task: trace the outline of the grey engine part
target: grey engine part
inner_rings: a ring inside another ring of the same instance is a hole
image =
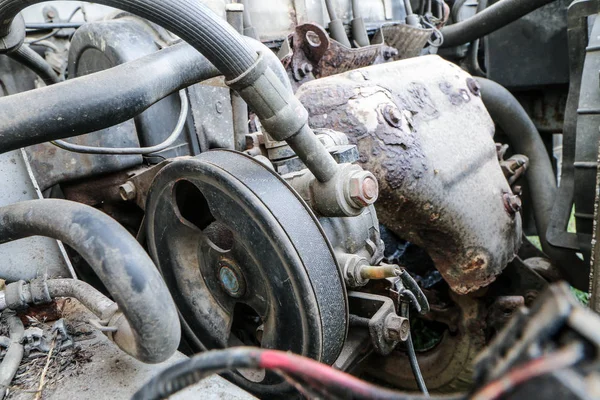
[[[0,397],[33,389],[17,368],[52,348],[48,343],[70,343],[56,349],[60,359],[83,347],[71,338],[89,334],[70,322],[82,318],[90,331],[107,338],[128,356],[149,364],[168,362],[198,353],[204,354],[159,373],[162,363],[119,391],[135,398],[163,398],[205,376],[194,368],[216,372],[245,391],[239,394],[269,399],[296,396],[421,398],[405,391],[482,394],[501,374],[489,372],[505,356],[491,357],[511,335],[499,332],[515,313],[524,322],[520,307],[530,307],[551,282],[564,279],[581,290],[589,283],[587,264],[592,254],[593,193],[596,144],[589,148],[592,116],[596,115],[590,87],[593,54],[581,60],[588,34],[581,21],[598,10],[595,0],[577,0],[570,10],[572,68],[564,131],[563,182],[559,188],[546,142],[560,131],[540,109],[565,106],[564,70],[539,75],[528,88],[524,69],[510,79],[510,65],[502,61],[504,37],[516,34],[511,24],[528,24],[539,30],[548,24],[548,7],[558,8],[567,25],[566,7],[546,0],[452,1],[212,1],[100,0],[114,9],[62,1],[22,10],[36,1],[0,0],[0,173],[8,187],[0,192],[0,278],[7,282],[0,297],[8,337],[1,337]],[[372,385],[359,390],[330,368],[317,378],[301,368],[294,373],[267,361],[271,350],[287,351],[403,392],[384,392]],[[44,320],[34,327],[21,328],[15,314],[30,322],[66,306],[63,298],[76,298],[88,311],[63,312],[67,327],[59,332]],[[49,368],[48,394],[81,395]],[[578,234],[563,232],[562,221],[575,202]],[[556,286],[541,297],[566,304],[564,288]],[[512,92],[483,77],[488,77],[515,83]],[[574,180],[581,197],[567,196]],[[562,354],[580,357],[575,344]],[[579,95],[586,111],[576,118]],[[588,133],[577,137],[573,121]],[[538,57],[531,57],[531,65],[547,65]],[[475,365],[487,367],[486,372],[471,373]],[[213,385],[207,394],[221,393]]]

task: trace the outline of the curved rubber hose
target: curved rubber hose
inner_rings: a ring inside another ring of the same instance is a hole
[[[473,41],[499,29],[515,21],[533,11],[555,0],[501,0],[465,21],[443,27],[441,30],[444,40],[442,47],[451,47],[461,45]]]
[[[207,59],[186,43],[181,43],[133,61],[96,73],[68,80],[55,85],[0,98],[0,153],[39,143],[80,135],[104,129],[129,120],[168,95],[198,82],[221,74]]]
[[[24,334],[24,327],[19,317],[11,311],[4,313],[3,318],[9,327],[10,337],[10,344],[0,366],[0,399],[4,398],[7,390],[17,371],[23,358],[24,350],[23,345],[21,344]]]
[[[147,19],[167,29],[187,42],[203,54],[230,80],[235,79],[249,69],[257,59],[257,54],[244,42],[243,37],[213,12],[200,0],[96,0],[95,3],[111,6]],[[42,2],[44,0],[0,0],[0,38],[9,33],[12,20],[18,13],[28,6]]]
[[[550,221],[550,216],[553,206],[557,190],[556,181],[548,153],[541,137],[534,123],[518,101],[507,89],[493,81],[483,78],[475,78],[480,85],[483,103],[494,121],[508,137],[515,152],[529,157],[530,165],[526,175],[531,196],[534,216],[536,227],[543,250],[546,254],[561,270],[564,276],[573,285],[579,287],[586,287],[587,279],[583,282],[581,271],[585,267],[584,262],[572,252],[564,251],[549,244],[546,238],[546,234]]]
[[[49,64],[36,52],[27,45],[23,44],[16,50],[8,54],[10,58],[18,62],[32,71],[42,79],[46,85],[51,85],[60,82],[59,77]]]
[[[141,361],[148,363],[158,363],[166,360],[176,351],[180,340],[180,326],[176,307],[163,280],[151,259],[135,239],[117,222],[105,214],[91,207],[70,201],[49,199],[28,201],[6,206],[0,208],[0,244],[32,236],[45,236],[59,240],[69,245],[85,259],[106,287],[124,315],[131,328],[133,336],[114,334],[113,339],[120,348]]]

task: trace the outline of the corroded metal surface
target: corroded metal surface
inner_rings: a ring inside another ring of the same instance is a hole
[[[347,133],[351,142],[357,145],[361,155],[360,164],[378,177],[381,197],[376,205],[379,220],[399,236],[416,244],[428,251],[437,268],[455,292],[465,294],[491,283],[515,255],[521,240],[521,218],[519,213],[507,213],[502,197],[511,190],[500,168],[493,139],[494,125],[477,94],[468,89],[470,76],[456,66],[436,56],[427,56],[369,67],[305,84],[296,93],[309,111],[311,127],[328,128]]]
[[[376,64],[382,63],[397,55],[398,51],[382,43],[358,48],[349,48],[330,38],[325,29],[315,24],[304,24],[296,27],[292,40],[293,44],[293,53],[291,61],[294,77],[297,81],[301,81],[304,76],[312,72],[316,78],[325,77]],[[312,66],[307,70],[306,65]]]
[[[485,308],[482,301],[468,296],[450,295],[454,303],[446,309],[438,310],[438,314],[444,313],[457,316],[455,325],[445,332],[439,343],[435,347],[418,353],[418,360],[426,383],[429,390],[443,393],[447,392],[454,393],[467,390],[471,386],[473,371],[473,361],[476,356],[485,346]],[[366,373],[396,387],[417,390],[417,386],[406,353],[398,349],[388,357],[373,355],[367,362]]]

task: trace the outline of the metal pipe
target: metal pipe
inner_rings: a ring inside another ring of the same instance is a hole
[[[231,103],[232,109],[235,150],[242,151],[246,150],[246,136],[249,132],[248,123],[249,125],[249,117],[248,106],[238,93],[232,90],[231,93]],[[245,5],[237,3],[231,3],[226,5],[226,14],[228,23],[239,33],[243,35],[244,29],[244,19]]]
[[[78,153],[89,154],[123,155],[138,154],[146,155],[156,153],[169,148],[180,136],[184,129],[188,117],[189,107],[189,103],[186,91],[182,89],[179,93],[181,108],[177,124],[171,133],[162,143],[148,147],[117,148],[109,147],[100,147],[79,145],[60,140],[52,141],[52,144],[64,150]]]
[[[109,322],[120,329],[111,337],[121,349],[145,363],[157,363],[165,361],[177,350],[180,338],[180,326],[177,310],[166,286],[153,262],[135,239],[117,222],[105,214],[91,207],[70,201],[49,199],[28,201],[6,206],[0,208],[0,244],[32,236],[45,236],[59,240],[72,247],[85,259],[106,287],[125,317]]]
[[[557,190],[557,186],[549,155],[538,131],[531,119],[515,97],[506,89],[493,81],[483,78],[476,78],[479,83],[483,102],[494,121],[508,137],[516,153],[526,155],[530,162],[529,170],[526,174],[531,194],[534,217],[537,230],[543,250],[546,254],[560,269],[564,276],[573,285],[579,288],[587,288],[587,273],[582,273],[588,266],[572,252],[552,246],[547,242],[547,232]]]

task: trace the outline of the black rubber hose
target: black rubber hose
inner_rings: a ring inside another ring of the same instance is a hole
[[[451,47],[461,45],[473,41],[499,29],[515,21],[533,11],[555,0],[500,0],[480,13],[464,21],[443,27],[441,30],[444,40],[442,47]]]
[[[131,119],[169,94],[203,80],[220,75],[219,71],[203,56],[187,44],[181,43],[133,61],[115,67],[111,69],[65,81],[55,85],[0,98],[0,153],[43,142],[75,136],[100,130]]]
[[[117,222],[105,214],[91,207],[70,201],[49,199],[28,201],[6,206],[0,208],[0,244],[32,236],[45,236],[59,240],[69,245],[85,259],[104,284],[127,320],[112,321],[119,329],[111,339],[122,349],[139,360],[148,363],[158,363],[167,360],[177,349],[180,339],[180,326],[176,307],[162,278],[151,259],[135,239]],[[129,334],[125,328],[128,324],[131,329]]]
[[[65,81],[55,85],[0,98],[0,153],[39,143],[80,135],[101,130],[133,118],[163,98],[178,90],[221,74],[206,58],[186,43],[181,43],[157,52],[107,70]],[[288,91],[292,93],[291,85],[285,71],[275,67],[281,64],[276,55],[260,42],[246,37],[245,42],[256,51],[261,51],[274,72]],[[36,104],[35,110],[27,105]]]
[[[2,317],[4,321],[2,321],[8,325],[10,336],[10,344],[0,366],[0,399],[4,398],[9,387],[19,367],[23,357],[24,351],[23,345],[21,344],[24,334],[24,327],[19,317],[12,311],[5,311]]]
[[[36,52],[27,45],[23,44],[16,50],[8,54],[10,58],[18,62],[32,71],[42,79],[47,86],[60,82],[59,77],[49,64]]]
[[[246,44],[241,36],[223,20],[214,13],[200,0],[95,0],[96,3],[114,7],[149,20],[167,29],[187,42],[203,54],[229,79],[237,78],[251,67],[257,58],[257,54]],[[13,18],[21,11],[28,6],[39,3],[45,0],[0,0],[0,37],[6,36],[9,32]]]
[[[530,165],[526,175],[531,196],[534,216],[536,227],[543,250],[546,254],[560,269],[566,279],[573,285],[579,288],[587,287],[587,276],[577,272],[585,268],[585,263],[572,252],[560,249],[549,244],[546,235],[557,190],[557,185],[549,155],[542,139],[534,123],[518,101],[507,89],[493,81],[483,78],[476,78],[480,86],[483,103],[494,121],[508,137],[515,152],[529,157]]]

